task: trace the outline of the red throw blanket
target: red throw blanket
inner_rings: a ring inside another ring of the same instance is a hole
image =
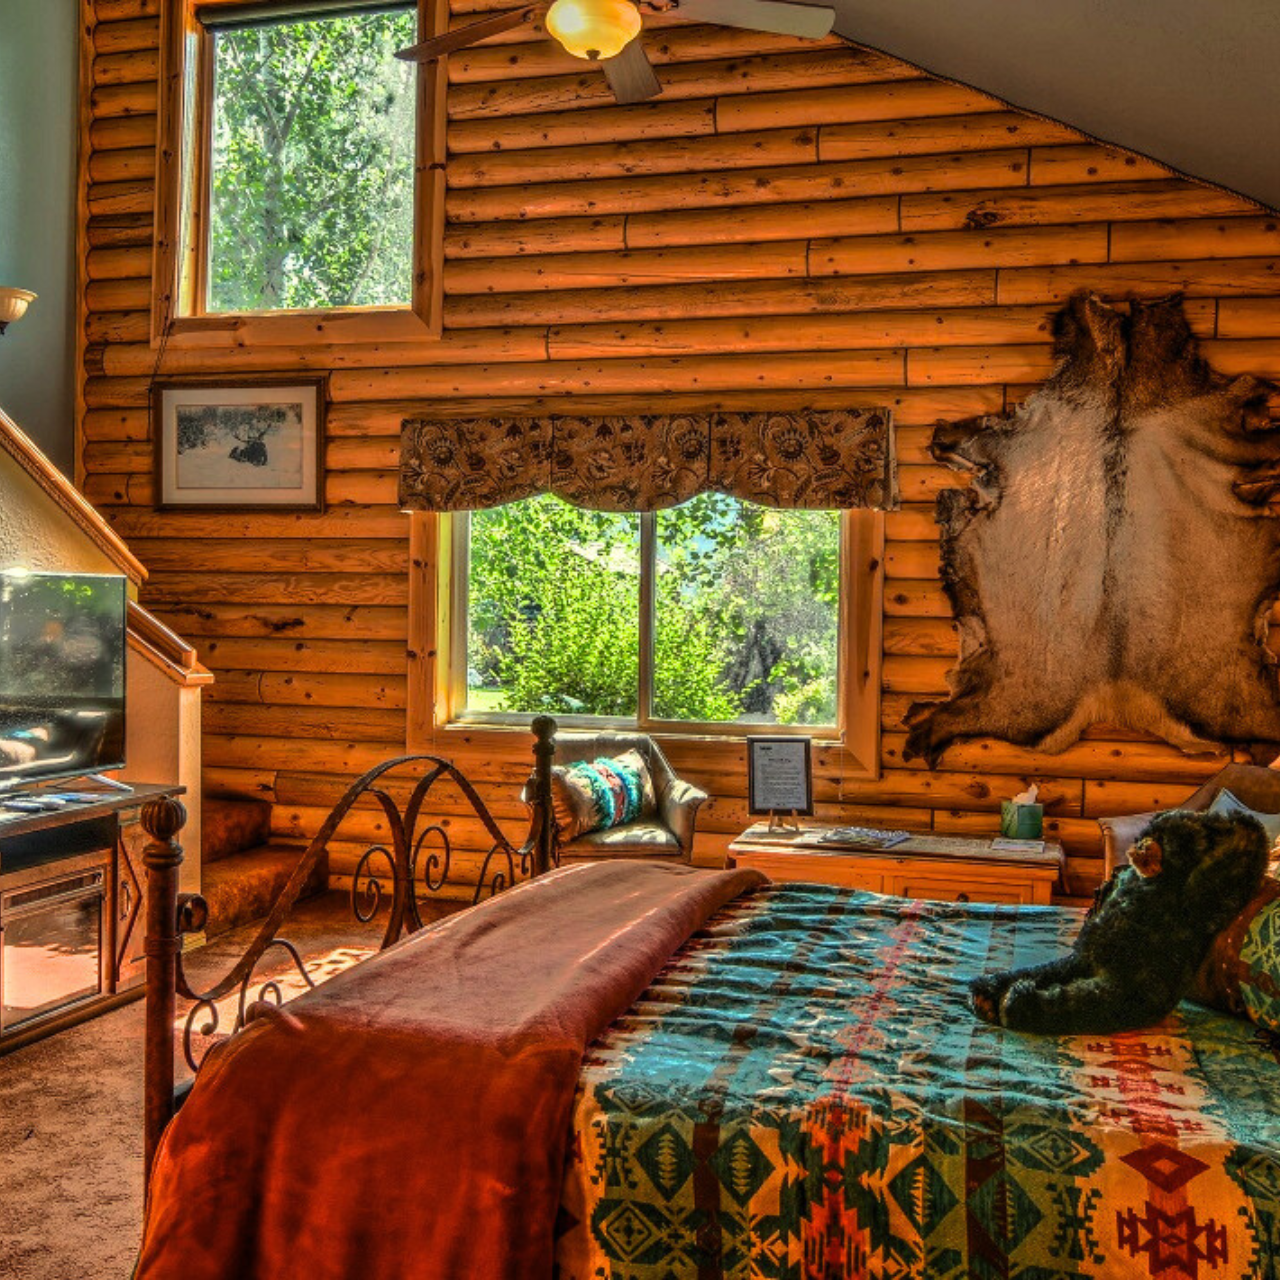
[[[593,863],[561,869],[448,919],[253,1024],[212,1053],[161,1146],[152,1177],[137,1280],[532,1280],[549,1276],[571,1105],[585,1047],[638,997],[680,945],[726,902],[764,882],[755,871],[713,872],[646,863]]]

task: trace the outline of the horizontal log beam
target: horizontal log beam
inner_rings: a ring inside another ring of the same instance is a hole
[[[671,320],[729,316],[812,315],[894,308],[975,306],[996,302],[997,269],[980,270],[804,280],[744,282],[568,291],[547,294],[469,295],[446,300],[446,323],[469,327],[510,327],[649,320]],[[1030,286],[1018,282],[1011,288],[1030,293]],[[1045,279],[1041,293],[1059,287]]]
[[[846,86],[918,78],[918,72],[885,55],[854,48],[824,48],[818,50],[662,66],[661,73],[663,103],[807,88]],[[449,121],[488,119],[553,112],[586,110],[613,103],[613,96],[599,70],[577,69],[571,74],[522,80],[453,84],[448,91],[447,106]]]
[[[144,604],[157,606],[157,612],[165,612],[165,606],[181,605],[190,599],[211,598],[228,604],[333,606],[338,605],[403,605],[407,603],[407,581],[397,577],[369,579],[357,574],[329,573],[214,573],[158,572],[150,575],[144,591]]]
[[[1030,185],[1034,186],[1092,182],[1126,182],[1146,180],[1165,180],[1176,175],[1168,167],[1119,148],[1089,143],[1074,146],[1037,147],[1031,152]]]
[[[1062,225],[1089,222],[1120,222],[1155,218],[1245,216],[1239,198],[1183,179],[1164,181],[1054,186],[1019,190],[971,191],[904,195],[901,204],[901,230],[905,232],[987,228],[1001,226]]]
[[[1124,300],[1132,294],[1165,296],[1180,291],[1196,297],[1276,294],[1280,287],[1280,257],[1167,262],[1114,263],[1105,265],[1040,267],[1001,269],[997,284],[997,301],[1002,304],[1061,303],[1081,288],[1091,288],[1105,298]]]
[[[1026,185],[1027,149],[794,165],[783,168],[746,168],[688,175],[662,175],[451,190],[446,197],[446,217],[452,223],[490,222],[497,220],[577,216],[758,204],[984,187]]]
[[[404,607],[339,605],[335,604],[265,604],[255,601],[247,603],[213,603],[197,599],[191,601],[155,602],[154,611],[177,632],[192,637],[250,637],[279,639],[302,649],[303,643],[319,639],[359,642],[394,640],[402,646],[408,630]]]
[[[835,38],[827,42],[809,42],[767,32],[708,25],[683,23],[659,28],[646,27],[640,36],[646,53],[655,68],[674,68],[680,63],[703,65],[725,59],[749,59],[765,56],[786,56],[826,46],[836,57],[847,56],[845,46]],[[585,73],[583,61],[568,53],[557,41],[541,37],[522,43],[496,45],[478,44],[451,54],[445,64],[450,85],[484,84],[572,79]]]

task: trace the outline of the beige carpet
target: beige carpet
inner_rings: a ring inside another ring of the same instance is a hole
[[[139,1238],[143,1204],[142,1153],[143,1008],[140,1001],[0,1058],[0,1276],[5,1280],[125,1280],[130,1275]],[[311,973],[319,980],[375,949],[382,930],[352,921],[345,895],[334,894],[303,904],[285,934],[298,945]],[[223,937],[188,961],[193,982],[218,978],[253,937],[252,926]],[[224,1028],[235,1014],[223,1011]],[[301,990],[300,980],[287,985]],[[283,972],[275,964],[267,972]]]

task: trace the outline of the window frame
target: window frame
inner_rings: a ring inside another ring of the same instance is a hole
[[[467,519],[464,513],[445,514],[410,512],[408,750],[438,747],[440,735],[466,734],[470,741],[488,738],[496,745],[514,733],[527,734],[532,712],[465,712],[466,644]],[[770,733],[812,737],[817,743],[840,746],[845,754],[844,777],[874,779],[879,777],[882,625],[885,528],[883,513],[863,509],[841,512],[837,724],[824,726],[768,726]],[[616,730],[648,733],[661,740],[702,739],[741,749],[746,736],[762,731],[759,723],[672,721],[638,716],[634,718],[555,716],[565,728]],[[651,557],[641,556],[641,646],[647,641],[644,601],[652,602]]]
[[[151,345],[273,345],[438,339],[442,334],[445,128],[445,76],[440,62],[420,66],[416,74],[414,196],[411,297],[407,305],[209,313],[203,309],[207,276],[214,33],[202,20],[213,14],[234,16],[236,9],[260,13],[274,6],[261,0],[165,0],[161,13],[161,63],[151,327]],[[417,9],[419,40],[441,33],[447,25],[447,0],[408,0]],[[278,0],[281,20],[329,10],[378,8],[377,0],[348,0],[345,5]]]

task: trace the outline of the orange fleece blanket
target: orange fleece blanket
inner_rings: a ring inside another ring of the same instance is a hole
[[[563,1178],[569,1117],[584,1049],[642,993],[675,951],[725,903],[765,882],[755,871],[715,872],[645,863],[594,863],[557,870],[415,935],[251,1025],[213,1051],[162,1143],[151,1181],[137,1280],[540,1280],[551,1275],[554,1220]]]

